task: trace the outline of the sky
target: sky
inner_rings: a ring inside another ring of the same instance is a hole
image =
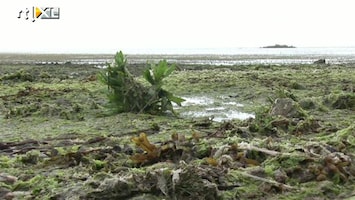
[[[355,47],[354,0],[193,0],[34,0],[1,0],[0,5],[2,9],[0,13],[0,52],[24,53],[113,53],[119,50],[126,50],[132,53],[136,50],[143,49],[158,49],[162,51],[170,49],[219,48],[258,47],[276,44],[282,44],[293,45],[297,47]],[[37,19],[32,23],[32,7],[55,7],[60,8],[59,19]],[[28,20],[25,19],[26,8],[31,11]],[[21,9],[23,11],[21,18],[17,18]]]

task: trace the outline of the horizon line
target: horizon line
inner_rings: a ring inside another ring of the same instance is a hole
[[[263,48],[268,46],[252,47],[199,47],[177,48],[164,48],[160,47],[156,48],[123,48],[115,50],[110,49],[106,50],[93,51],[91,50],[88,51],[76,50],[60,51],[44,50],[26,51],[28,50],[20,51],[1,51],[0,49],[0,54],[54,54],[52,55],[59,54],[114,54],[119,51],[130,52],[125,54],[192,54],[187,51],[206,50],[225,50],[248,49],[263,49],[267,50],[284,49],[298,49],[307,48],[311,49],[312,48],[316,49],[321,48],[355,48],[355,46],[302,46],[286,45],[294,48]],[[184,53],[176,52],[172,53],[171,51],[185,51]],[[194,54],[206,54],[203,52],[199,53],[195,52]],[[213,53],[207,53],[210,54],[215,54],[219,52],[215,52]],[[135,50],[137,52],[131,52]],[[276,45],[278,44],[273,44]],[[274,45],[269,45],[272,46]]]

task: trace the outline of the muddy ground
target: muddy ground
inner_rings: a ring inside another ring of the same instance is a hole
[[[109,115],[106,106],[106,86],[98,82],[96,75],[101,70],[91,65],[76,65],[67,63],[43,65],[0,64],[0,198],[15,199],[351,199],[355,198],[354,184],[355,168],[355,65],[351,65],[227,66],[179,65],[179,69],[166,80],[166,90],[187,98],[205,98],[212,99],[211,105],[188,105],[175,109],[182,114],[178,118],[168,113],[164,116],[128,113]],[[222,114],[234,109],[254,117],[246,119],[214,120],[216,112],[208,114],[211,108],[217,108]],[[143,67],[132,65],[128,69],[137,76]],[[208,113],[202,116],[183,114],[189,111]],[[136,80],[144,82],[138,75]]]

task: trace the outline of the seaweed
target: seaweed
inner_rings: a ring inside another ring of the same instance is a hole
[[[142,133],[138,136],[140,137],[133,137],[132,140],[132,142],[136,143],[134,144],[139,147],[145,151],[145,153],[141,154],[136,154],[131,157],[132,160],[137,163],[143,164],[148,162],[152,162],[156,161],[159,158],[161,151],[162,150],[149,142],[145,133]]]
[[[16,79],[0,81],[0,130],[1,134],[0,149],[0,198],[27,199],[351,199],[354,195],[354,150],[354,111],[351,106],[351,98],[341,96],[352,96],[353,66],[270,66],[232,66],[227,69],[215,69],[211,66],[180,66],[184,70],[172,72],[164,81],[164,89],[183,96],[209,96],[215,100],[212,106],[226,106],[225,112],[236,107],[244,112],[255,113],[255,119],[225,121],[221,123],[211,116],[192,119],[186,116],[178,118],[170,115],[154,115],[139,113],[123,113],[108,116],[104,114],[104,106],[107,102],[105,95],[108,86],[95,82],[96,74],[102,70],[90,65],[79,65],[70,64],[57,67],[42,65],[31,66],[23,65],[1,66],[2,77],[23,70],[34,78],[32,82]],[[287,101],[298,112],[272,113],[276,100],[293,96],[297,98]],[[127,68],[135,74],[134,79],[145,86],[150,85],[133,65],[127,64]],[[181,106],[178,112],[204,110],[208,106]],[[279,97],[275,89],[280,86],[288,87]],[[224,105],[228,100],[245,106]],[[273,97],[271,102],[266,101],[268,96]],[[143,70],[145,64],[141,64],[139,70]]]

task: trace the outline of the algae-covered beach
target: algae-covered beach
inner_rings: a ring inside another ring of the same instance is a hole
[[[189,64],[176,62],[178,69],[165,80],[164,88],[186,99],[181,107],[174,107],[179,115],[152,115],[141,113],[123,113],[115,115],[107,115],[107,86],[97,81],[97,74],[103,70],[94,63],[50,62],[45,57],[41,57],[45,62],[21,63],[1,62],[0,72],[0,198],[7,199],[351,199],[355,198],[355,64],[348,64],[230,65],[217,65]],[[128,68],[138,82],[145,83],[140,75],[145,63],[131,63]]]

